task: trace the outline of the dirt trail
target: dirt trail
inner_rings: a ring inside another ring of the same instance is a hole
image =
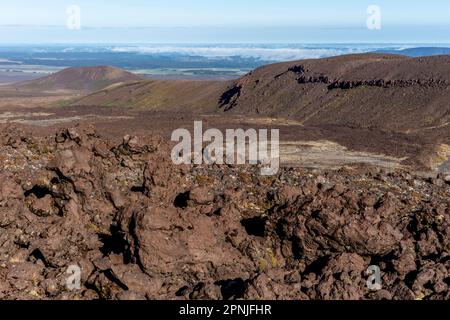
[[[401,162],[406,158],[395,158],[384,155],[365,152],[359,152],[351,151],[344,147],[336,143],[329,141],[296,141],[292,142],[282,142],[280,152],[282,166],[290,166],[315,169],[338,169],[345,166],[362,164],[371,165],[390,170],[402,168]]]

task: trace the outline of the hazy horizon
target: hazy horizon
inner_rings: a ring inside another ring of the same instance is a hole
[[[71,1],[42,0],[37,7],[31,0],[17,0],[13,2],[4,3],[0,12],[0,44],[28,44],[45,43],[49,44],[104,43],[450,43],[450,2],[442,0],[422,1],[411,2],[404,0],[393,1],[381,0],[376,1],[350,0],[344,3],[327,0],[316,3],[308,1],[287,0],[277,1],[273,0],[259,1],[254,0],[218,2],[200,0],[187,2],[180,0],[137,0],[109,2],[105,0],[83,0]],[[366,22],[374,13],[372,6],[376,6],[379,19],[379,28],[369,29]],[[79,25],[76,29],[67,27],[76,20]]]

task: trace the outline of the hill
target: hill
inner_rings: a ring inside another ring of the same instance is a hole
[[[218,106],[219,97],[226,91],[231,82],[219,81],[160,80],[144,80],[139,82],[135,82],[109,87],[97,92],[91,94],[75,102],[74,105],[93,106],[113,106],[125,108],[140,108],[148,110],[175,111],[197,111],[201,112],[208,111],[214,112]]]
[[[95,67],[68,68],[61,71],[39,79],[21,82],[14,85],[15,88],[20,90],[43,91],[68,90],[79,91],[97,91],[114,84],[141,80],[143,79],[134,74],[118,68],[107,66],[99,66]]]
[[[273,64],[259,68],[237,80],[225,82],[180,81],[164,81],[152,80],[122,85],[92,94],[76,102],[75,105],[95,105],[142,108],[167,111],[185,109],[206,112],[224,112],[237,114],[270,116],[294,119],[306,125],[335,125],[385,129],[396,131],[406,131],[438,126],[445,126],[450,120],[450,56],[438,56],[418,58],[386,54],[361,54],[322,59],[315,59]]]
[[[450,56],[438,56],[422,58],[411,58],[396,55],[362,54],[315,60],[305,60],[296,62],[276,64],[260,68],[238,80],[220,98],[220,107],[231,112],[250,114],[260,114],[298,119],[307,125],[319,125],[327,124],[366,127],[375,127],[402,131],[413,130],[417,128],[443,125],[450,121]]]

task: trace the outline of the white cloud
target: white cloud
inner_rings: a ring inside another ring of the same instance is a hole
[[[109,49],[114,52],[131,52],[143,54],[176,54],[192,56],[199,56],[212,59],[236,56],[247,58],[259,59],[267,61],[283,61],[310,58],[318,58],[345,54],[365,52],[373,50],[366,46],[352,47],[327,47],[323,48],[317,47],[300,47],[296,45],[290,46],[281,46],[273,45],[269,46],[245,45],[227,45],[213,46],[209,45],[201,46],[202,45],[192,46],[162,45],[161,46],[153,45],[146,45],[144,46],[114,46]]]

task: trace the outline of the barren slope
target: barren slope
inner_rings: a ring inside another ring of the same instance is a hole
[[[373,127],[399,131],[413,130],[418,128],[442,125],[450,121],[450,104],[450,56],[441,56],[422,58],[410,58],[402,56],[371,54],[345,56],[327,59],[298,61],[298,62],[275,64],[258,69],[235,82],[222,97],[221,104],[223,109],[239,113],[254,113],[290,117],[297,119],[308,125],[322,125],[327,124],[364,127]]]
[[[153,110],[173,110],[208,111],[215,111],[220,97],[226,89],[230,82],[216,81],[197,81],[175,80],[145,80],[143,81],[113,86],[92,94],[75,102],[74,105],[95,106],[111,106],[135,108],[141,108]]]
[[[107,66],[100,66],[96,67],[68,68],[54,74],[34,80],[17,83],[13,87],[19,90],[46,91],[65,90],[88,91],[94,91],[102,89],[113,84],[122,83],[132,81],[138,81],[142,79],[136,75],[121,69]]]
[[[222,110],[235,113],[291,118],[300,121],[306,125],[337,125],[367,127],[400,131],[406,131],[438,126],[445,126],[450,120],[450,56],[439,56],[423,58],[409,58],[404,56],[381,54],[362,54],[323,59],[307,60],[275,64],[262,67],[235,81],[229,82],[173,81],[145,81],[98,92],[76,102],[75,105],[96,105],[125,107],[140,107],[158,110],[174,110],[187,109],[205,112],[216,112]]]

